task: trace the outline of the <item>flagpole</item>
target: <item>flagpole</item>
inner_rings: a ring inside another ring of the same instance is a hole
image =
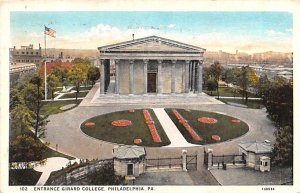
[[[47,99],[47,70],[46,72],[47,64],[47,60],[46,45],[46,37],[45,28],[44,30],[44,41],[45,49],[44,47],[45,51],[45,55],[44,70],[44,74],[45,78],[44,76],[45,86],[45,102]]]

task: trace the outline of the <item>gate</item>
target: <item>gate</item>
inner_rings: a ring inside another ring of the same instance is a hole
[[[178,158],[164,158],[150,159],[146,159],[146,171],[150,171],[162,169],[182,169],[182,158],[180,157],[176,157]]]
[[[197,169],[197,155],[187,155],[186,158],[186,164],[187,170]]]

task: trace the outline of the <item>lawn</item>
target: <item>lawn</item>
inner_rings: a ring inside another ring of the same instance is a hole
[[[81,87],[80,86],[79,91],[85,90],[89,90],[94,86],[90,85],[88,86]],[[73,89],[74,91],[74,88]]]
[[[227,104],[228,102],[242,104],[242,105],[246,105],[249,108],[257,109],[261,109],[265,107],[263,104],[262,100],[249,100],[249,98],[247,103],[245,103],[245,100],[239,99],[218,99],[221,101]]]
[[[41,114],[46,115],[56,114],[62,112],[64,111],[59,109],[61,108],[60,107],[70,104],[75,104],[79,105],[82,100],[77,100],[77,103],[76,100],[68,100],[66,101],[42,101],[43,105],[41,109]]]
[[[219,90],[219,94],[220,96],[233,97],[242,97],[242,94],[240,92],[236,93],[234,93],[234,89],[230,87],[220,87]],[[205,93],[211,96],[217,96],[217,90],[213,91],[210,91],[204,90]],[[251,93],[248,92],[248,97],[258,97],[255,94]]]
[[[135,110],[134,112],[124,111],[116,112],[103,115],[97,116],[85,121],[81,126],[82,131],[86,134],[95,138],[102,140],[116,143],[121,144],[133,145],[134,138],[138,138],[142,139],[142,143],[138,145],[145,146],[164,146],[170,144],[169,140],[153,111],[153,110],[148,109],[154,122],[159,135],[162,141],[161,143],[154,143],[151,135],[147,125],[145,122],[142,110]],[[112,126],[110,122],[117,120],[125,120],[123,119],[132,121],[132,125],[121,127]],[[96,125],[88,127],[84,125],[87,122],[92,122]]]
[[[71,93],[69,94],[65,94],[61,97],[60,98],[60,99],[67,98],[75,98],[76,97],[76,93]],[[78,98],[84,97],[89,93],[87,92],[79,92],[78,94]]]
[[[240,136],[244,134],[249,130],[248,126],[245,122],[241,121],[240,123],[233,123],[230,121],[236,118],[216,113],[200,111],[196,111],[192,110],[188,111],[181,109],[176,109],[180,114],[184,118],[188,121],[189,124],[202,139],[202,141],[194,141],[186,130],[183,125],[178,122],[176,118],[172,112],[172,109],[166,109],[166,111],[179,130],[188,142],[196,144],[207,144],[216,143],[217,141],[212,140],[211,137],[213,135],[217,135],[221,137],[220,142],[226,141]],[[213,124],[208,124],[197,122],[199,117],[208,117],[212,118],[217,119],[217,123]]]
[[[31,186],[35,186],[38,181],[42,173],[40,172],[38,172],[32,169],[10,169],[9,172],[9,185],[16,185]]]

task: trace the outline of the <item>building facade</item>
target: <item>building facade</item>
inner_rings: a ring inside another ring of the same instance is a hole
[[[154,94],[172,94],[187,93],[191,92],[198,93],[202,93],[202,73],[203,55],[205,49],[168,39],[155,36],[146,37],[138,39],[101,47],[98,48],[100,55],[100,69],[101,73],[100,90],[100,95],[104,95],[107,94],[108,87],[111,86],[110,74],[111,65],[115,66],[115,76],[114,87],[113,89],[115,94],[133,95]]]
[[[42,53],[40,45],[38,49],[34,49],[32,44],[28,45],[30,46],[21,46],[20,50],[15,47],[14,48],[10,48],[10,65],[15,65],[19,63],[29,63],[27,64],[33,63],[38,65],[41,64],[42,60]]]

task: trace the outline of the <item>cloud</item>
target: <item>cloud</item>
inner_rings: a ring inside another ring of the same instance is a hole
[[[132,29],[123,29],[113,26],[105,24],[99,24],[92,27],[81,33],[75,32],[69,35],[59,35],[58,33],[56,38],[47,38],[47,48],[85,49],[96,49],[101,46],[127,41],[132,39],[132,34],[135,34],[135,39],[155,35],[182,42],[201,47],[206,49],[209,51],[216,51],[221,50],[234,53],[237,50],[245,52],[278,51],[285,52],[292,52],[292,38],[282,32],[277,32],[273,30],[269,30],[267,31],[270,35],[263,39],[259,39],[242,35],[238,36],[222,32],[203,33],[199,34],[196,33],[192,35],[174,31],[170,32],[171,31],[156,28],[140,27]],[[40,42],[43,48],[44,42],[43,34],[32,33],[25,36],[12,38],[12,46],[17,46],[33,44],[36,48]]]
[[[285,33],[278,31],[276,31],[272,29],[271,30],[267,30],[266,33],[267,35],[274,36],[284,36],[285,34]]]
[[[175,28],[176,25],[174,24],[170,24],[169,23],[168,28]]]

